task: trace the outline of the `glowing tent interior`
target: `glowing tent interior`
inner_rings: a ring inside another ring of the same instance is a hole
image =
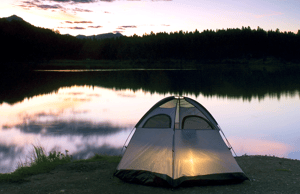
[[[140,120],[135,127],[135,131],[117,168],[114,175],[125,181],[134,182],[149,185],[158,185],[156,186],[168,185],[176,187],[182,184],[199,184],[231,182],[241,182],[248,179],[235,160],[230,150],[221,137],[219,125],[209,112],[199,103],[187,97],[176,97],[172,96],[163,99],[154,105]]]

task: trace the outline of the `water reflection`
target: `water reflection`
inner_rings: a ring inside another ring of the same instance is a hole
[[[1,80],[0,102],[7,102],[11,104],[21,101],[25,98],[29,98],[37,95],[46,94],[57,91],[60,87],[83,86],[87,85],[92,87],[96,86],[119,90],[128,90],[136,91],[141,89],[146,92],[164,94],[168,93],[176,95],[215,96],[230,98],[240,98],[248,100],[255,98],[263,99],[266,96],[271,96],[279,99],[282,94],[293,95],[297,95],[300,88],[300,81],[296,75],[277,72],[272,73],[262,72],[235,72],[235,73],[223,71],[217,72],[188,70],[184,71],[167,71],[161,70],[141,71],[103,71],[97,72],[93,71],[89,72],[34,72],[21,76],[17,79],[7,80]]]
[[[12,170],[17,166],[18,162],[26,162],[27,157],[32,157],[33,145],[44,147],[47,151],[55,150],[64,152],[64,150],[68,150],[72,154],[75,159],[87,158],[90,157],[96,153],[101,154],[117,155],[121,154],[121,149],[130,130],[126,128],[118,128],[107,125],[87,126],[84,129],[81,122],[78,127],[76,124],[67,125],[62,122],[55,125],[48,125],[48,127],[38,127],[33,124],[27,125],[23,127],[18,126],[0,131],[1,136],[0,141],[0,156],[1,172],[8,172]]]
[[[17,163],[20,159],[20,157],[22,154],[24,150],[24,148],[22,147],[18,147],[13,145],[9,146],[4,145],[0,145],[0,173],[4,173],[13,171],[17,165]],[[13,164],[15,165],[12,165]]]
[[[74,135],[79,134],[84,136],[88,136],[99,135],[104,136],[119,132],[120,131],[125,129],[122,128],[114,127],[109,123],[94,124],[90,122],[78,121],[55,121],[51,122],[30,122],[29,124],[25,123],[20,125],[18,125],[15,127],[21,131],[21,132],[26,133],[41,134],[45,136],[66,135]]]
[[[288,157],[288,153],[289,153],[293,150],[293,146],[290,145],[279,141],[274,140],[262,139],[259,138],[255,139],[251,137],[249,138],[242,137],[244,138],[238,137],[231,137],[229,141],[234,145],[239,145],[234,148],[238,155],[248,154],[265,155],[269,155],[283,157]]]
[[[12,105],[4,103],[0,106],[0,158],[1,172],[9,172],[15,169],[20,160],[24,162],[27,156],[31,157],[33,149],[33,145],[42,146],[48,151],[55,150],[63,152],[67,149],[71,155],[76,159],[90,157],[96,153],[101,154],[117,155],[121,153],[122,147],[131,130],[143,114],[155,103],[160,99],[160,96],[146,95],[141,91],[134,92],[127,90],[117,91],[104,88],[83,86],[74,86],[69,88],[65,87],[61,88],[56,91],[49,94],[35,96]]]

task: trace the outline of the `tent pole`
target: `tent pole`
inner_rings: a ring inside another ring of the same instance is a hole
[[[175,117],[173,129],[173,135],[172,150],[172,181],[174,180],[174,176],[175,164],[174,165],[175,161],[175,138],[176,122],[177,114],[179,114],[180,102],[180,98],[177,98],[177,100],[175,112]]]
[[[122,154],[124,147],[127,148],[127,146],[125,146],[128,140],[133,131],[134,131],[135,127],[131,130],[131,131],[126,140],[121,150],[121,154]]]
[[[222,130],[220,126],[218,126],[226,141],[229,146],[229,149],[233,149],[232,150],[236,157],[237,157],[237,155],[233,148],[226,137]]]

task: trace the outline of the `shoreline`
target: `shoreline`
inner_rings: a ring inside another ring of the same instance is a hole
[[[110,193],[143,193],[147,194],[156,193],[170,194],[179,193],[253,193],[297,193],[300,188],[300,160],[296,160],[271,156],[249,155],[244,155],[235,158],[239,165],[250,180],[238,184],[216,185],[172,188],[154,187],[141,185],[124,182],[113,175],[118,163],[117,161],[110,161],[104,160],[93,162],[73,162],[61,165],[48,173],[34,175],[26,178],[27,182],[19,183],[0,183],[0,193],[6,193],[10,194],[21,193],[76,193],[97,193],[101,192]]]
[[[146,69],[144,70],[153,69],[163,69],[192,70],[202,70],[219,71],[221,67],[221,69],[227,70],[231,70],[242,69],[246,71],[265,71],[270,72],[279,71],[283,69],[290,68],[300,68],[300,62],[294,62],[286,61],[279,59],[268,57],[269,58],[247,59],[234,59],[212,60],[201,61],[199,60],[177,60],[173,59],[151,60],[147,59],[125,60],[92,60],[88,59],[84,60],[52,60],[35,65],[34,70],[51,70],[80,69],[91,69],[89,70],[98,69]]]

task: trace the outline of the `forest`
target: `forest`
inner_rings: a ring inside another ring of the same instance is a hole
[[[134,35],[129,37],[125,36],[116,38],[97,40],[96,38],[86,39],[79,39],[70,35],[62,35],[57,31],[36,27],[24,21],[12,20],[11,22],[3,18],[0,21],[0,37],[1,45],[4,47],[1,52],[1,70],[31,69],[35,69],[39,63],[48,61],[61,59],[74,60],[84,60],[88,59],[99,60],[135,60],[139,59],[152,60],[164,60],[168,59],[181,60],[195,60],[204,63],[211,60],[236,59],[264,59],[268,57],[273,57],[282,60],[299,63],[300,59],[300,29],[297,34],[291,32],[282,32],[278,29],[275,31],[271,30],[267,31],[259,27],[252,29],[249,27],[245,27],[234,29],[224,29],[187,32],[182,31],[167,33],[166,32],[145,34],[141,36]]]

